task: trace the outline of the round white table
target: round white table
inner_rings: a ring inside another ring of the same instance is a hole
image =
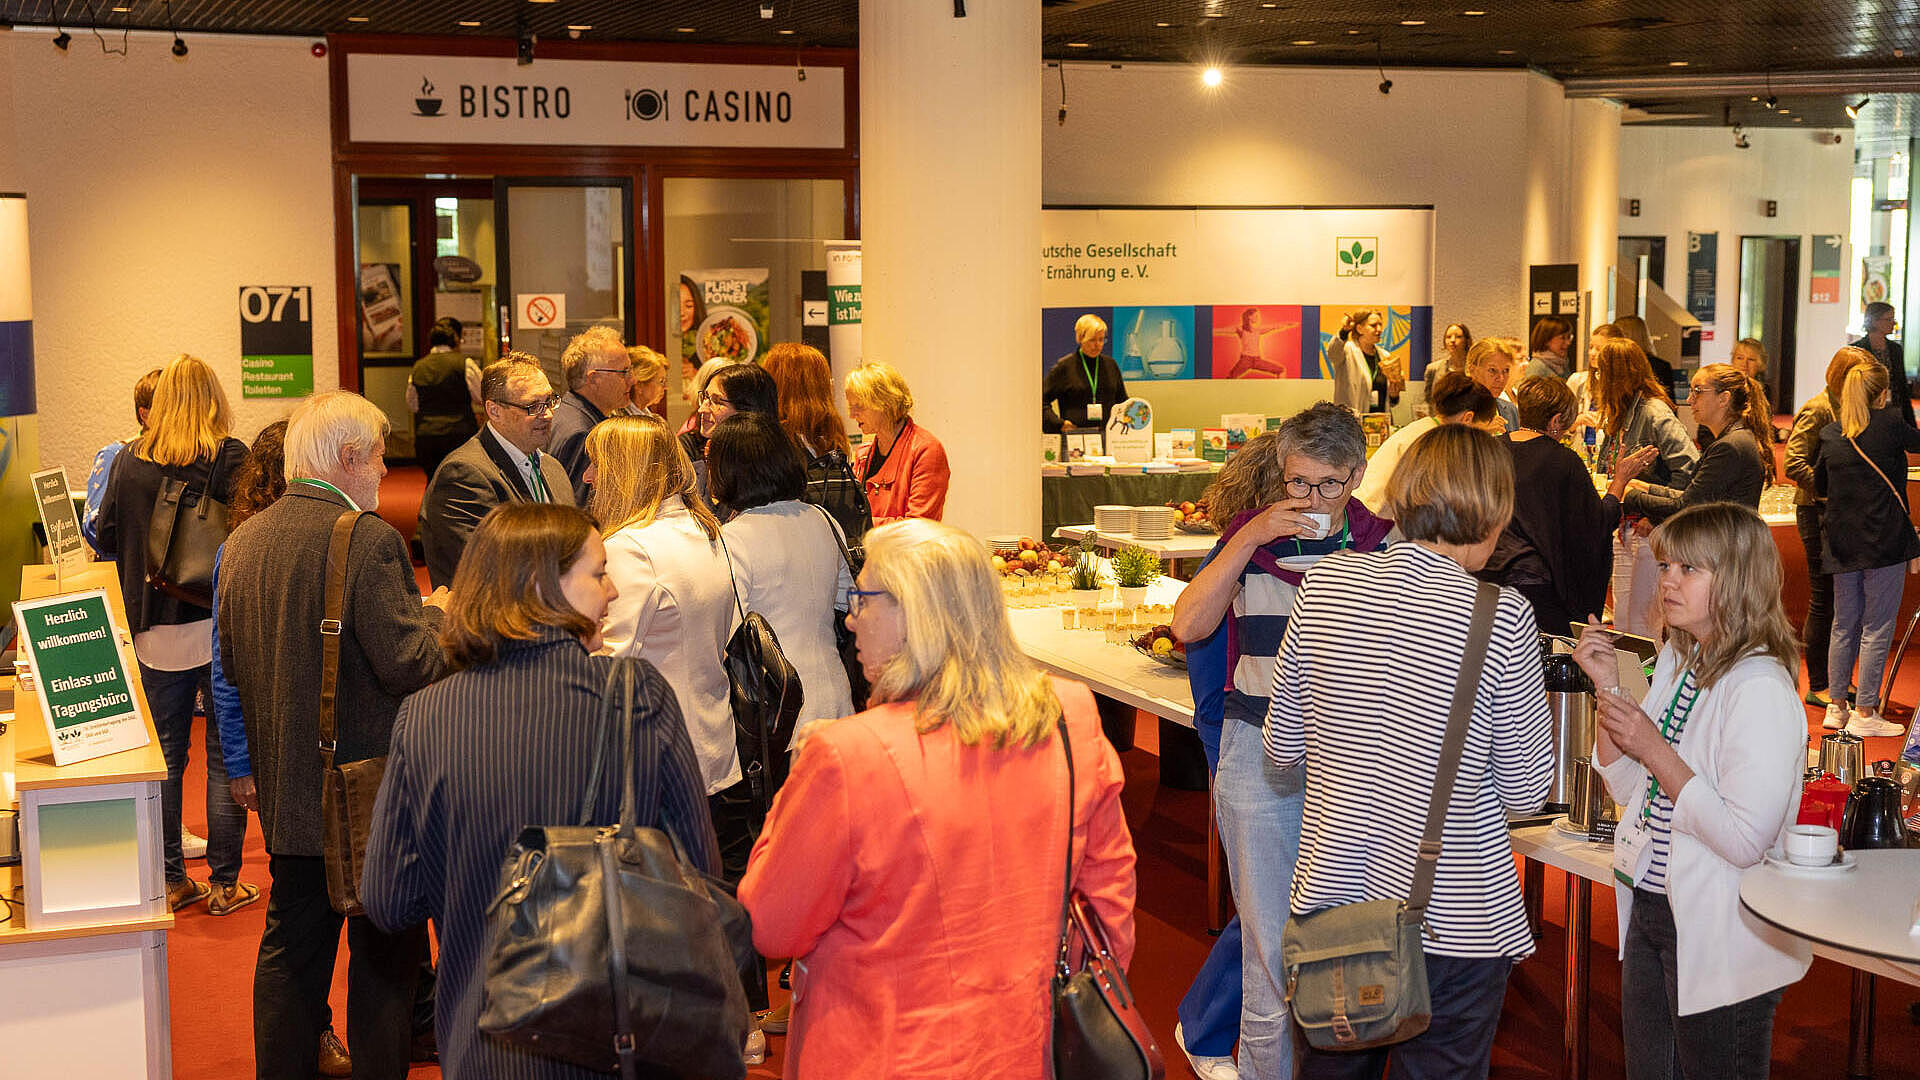
[[[1739,886],[1742,905],[1759,919],[1782,930],[1820,944],[1898,963],[1920,963],[1920,934],[1911,933],[1916,901],[1920,899],[1920,849],[1854,851],[1858,869],[1848,872],[1815,874],[1779,868],[1763,863],[1744,872]],[[1875,975],[1855,968],[1852,994],[1848,1070],[1849,1077],[1871,1076],[1872,1023]]]

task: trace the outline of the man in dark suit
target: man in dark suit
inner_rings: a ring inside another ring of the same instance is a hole
[[[562,354],[563,373],[571,390],[559,402],[554,417],[550,453],[565,468],[571,482],[576,505],[587,506],[590,488],[583,477],[589,465],[584,447],[588,431],[627,404],[632,381],[627,349],[617,330],[608,326],[595,326],[572,338]]]
[[[448,455],[430,481],[422,501],[417,530],[433,587],[448,586],[472,531],[490,509],[507,501],[532,501],[574,504],[571,482],[564,468],[544,451],[550,439],[556,402],[550,383],[536,359],[521,353],[510,353],[483,371],[482,392],[488,423],[477,435]]]
[[[402,537],[376,515],[387,425],[383,412],[359,395],[339,390],[315,396],[293,411],[286,436],[287,494],[233,531],[222,553],[217,613],[223,669],[239,691],[253,767],[249,790],[234,795],[259,813],[273,880],[255,976],[253,1012],[258,1077],[312,1076],[343,922],[350,950],[348,1033],[356,1076],[401,1079],[408,1070],[416,978],[428,953],[423,929],[385,935],[363,917],[343,918],[330,907],[323,861],[321,802],[322,768],[315,703],[320,699],[325,585],[331,532],[341,514],[359,512],[349,548],[336,689],[336,764],[385,755],[401,698],[442,676],[446,665],[437,641],[445,589],[423,604]]]

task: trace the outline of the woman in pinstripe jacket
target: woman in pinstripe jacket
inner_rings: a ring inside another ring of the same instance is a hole
[[[457,572],[442,638],[455,674],[405,699],[396,720],[387,770],[374,816],[361,892],[369,918],[384,930],[434,921],[440,947],[436,1030],[444,1076],[496,1080],[582,1080],[603,1075],[533,1054],[478,1033],[486,943],[486,914],[508,846],[526,824],[573,822],[601,740],[600,703],[612,660],[592,655],[614,587],[605,574],[605,547],[584,512],[558,504],[514,503],[499,506],[480,522]],[[674,694],[654,667],[644,662],[633,739],[633,766],[661,772],[659,818],[638,823],[665,828],[679,839],[691,862],[717,873],[718,855],[698,765]],[[602,774],[593,822],[616,821],[623,773],[611,767]]]

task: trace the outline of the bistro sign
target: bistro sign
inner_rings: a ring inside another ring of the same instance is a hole
[[[847,141],[844,68],[824,65],[802,74],[798,67],[764,64],[693,64],[541,59],[521,66],[513,58],[461,57],[357,53],[346,57],[349,137],[355,143],[472,143],[520,145],[602,145],[842,149]]]

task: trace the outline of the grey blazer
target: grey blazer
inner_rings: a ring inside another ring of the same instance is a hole
[[[339,496],[309,484],[293,483],[286,495],[236,528],[223,546],[217,614],[222,668],[240,694],[266,846],[270,854],[321,856],[321,765],[316,704],[320,697],[321,635],[328,548],[335,520],[348,506]],[[441,677],[446,667],[438,641],[441,611],[423,605],[403,539],[394,528],[370,512],[356,522],[350,546],[336,702],[337,762],[347,762],[386,754],[400,699]]]
[[[422,545],[431,584],[436,588],[449,585],[467,542],[480,521],[493,507],[509,501],[533,501],[522,474],[489,428],[485,429],[450,453],[435,472],[423,497],[416,531]],[[550,454],[541,454],[541,473],[554,502],[574,506],[573,485],[564,467]]]

